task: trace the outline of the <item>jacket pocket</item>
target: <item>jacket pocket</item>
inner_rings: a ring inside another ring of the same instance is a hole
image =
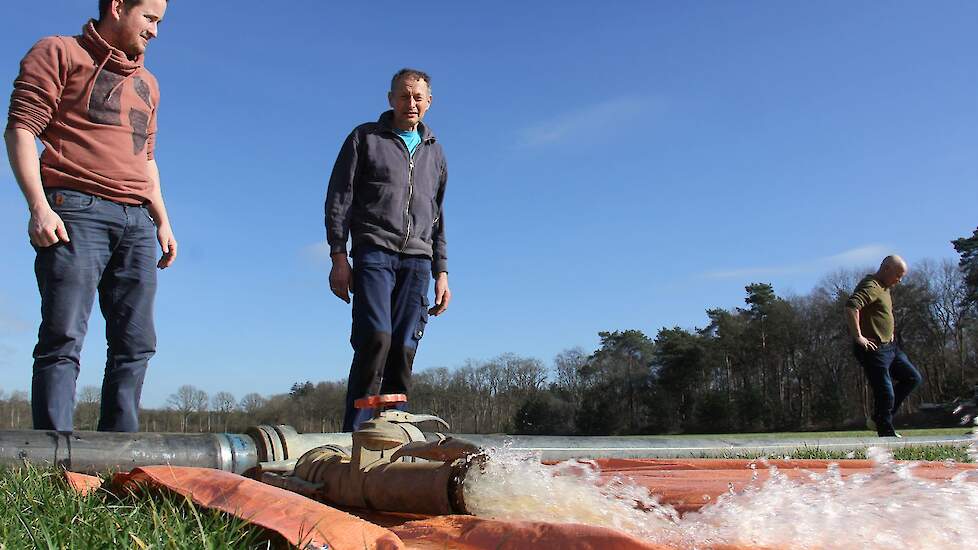
[[[360,188],[360,201],[364,220],[373,225],[381,227],[390,231],[401,232],[404,224],[404,215],[402,211],[403,200],[400,196],[402,190],[394,184],[383,182],[367,181]]]
[[[415,225],[418,228],[416,236],[425,242],[430,244],[433,239],[434,228],[438,222],[437,205],[436,201],[433,197],[426,200],[422,199],[417,203],[417,207],[414,213]]]

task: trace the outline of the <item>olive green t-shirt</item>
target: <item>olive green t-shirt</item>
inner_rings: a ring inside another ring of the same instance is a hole
[[[868,275],[860,281],[845,306],[859,311],[859,324],[862,335],[867,338],[882,343],[887,343],[893,340],[894,334],[894,320],[890,290],[883,287],[873,275]]]

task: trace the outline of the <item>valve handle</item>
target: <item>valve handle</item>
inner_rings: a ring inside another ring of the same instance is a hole
[[[407,396],[404,394],[385,394],[383,395],[372,395],[355,400],[354,405],[355,409],[363,409],[367,408],[376,409],[385,409],[401,403],[407,403]]]

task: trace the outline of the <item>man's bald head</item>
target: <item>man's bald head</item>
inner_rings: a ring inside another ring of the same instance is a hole
[[[900,256],[896,255],[890,255],[885,257],[881,263],[880,269],[893,269],[900,268],[906,271],[907,267],[906,262]]]
[[[882,283],[884,287],[889,288],[896,285],[906,274],[908,270],[907,262],[897,255],[889,255],[883,259],[876,276],[878,280]]]

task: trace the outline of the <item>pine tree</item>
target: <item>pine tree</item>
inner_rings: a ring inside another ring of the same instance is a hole
[[[974,304],[978,304],[978,229],[976,229],[971,237],[965,238],[961,238],[951,241],[952,244],[961,257],[959,263],[960,268],[964,274],[965,278],[965,283],[968,290],[968,301]]]

